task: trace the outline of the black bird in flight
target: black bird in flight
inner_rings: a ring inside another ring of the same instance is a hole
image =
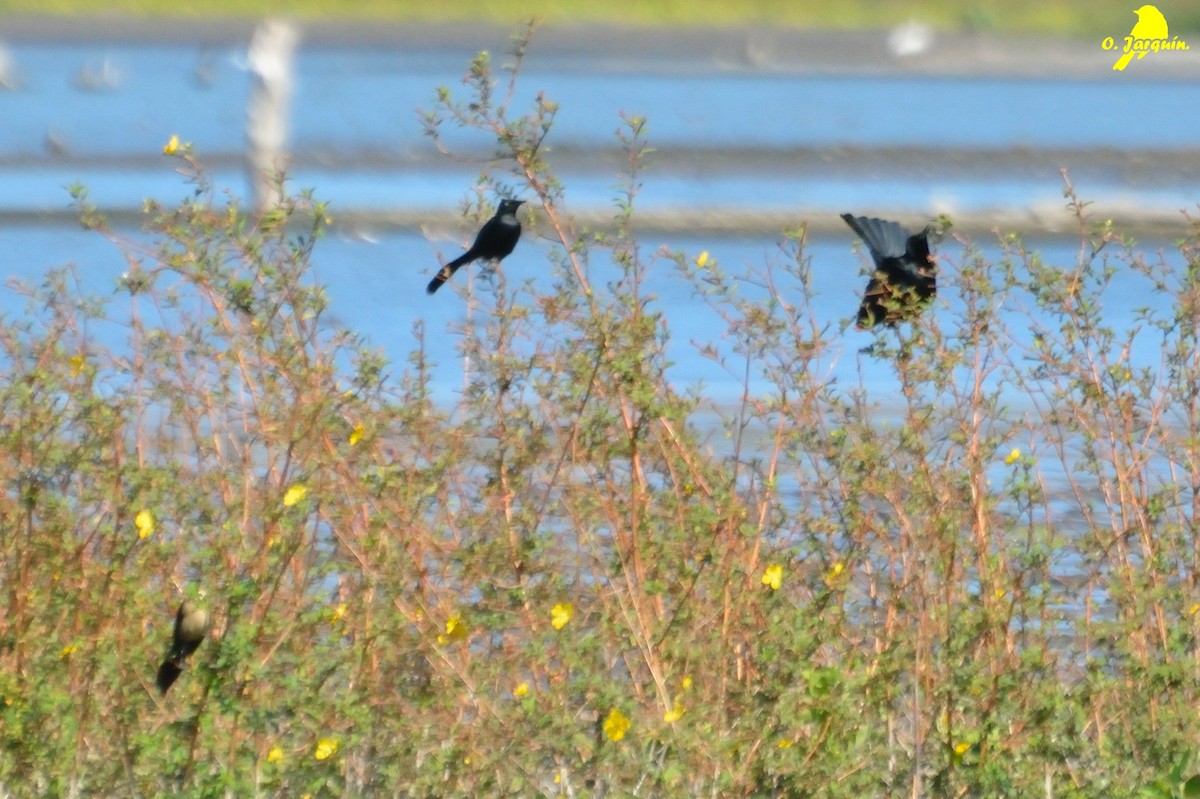
[[[899,321],[915,319],[936,295],[936,266],[930,250],[929,238],[932,228],[928,227],[913,236],[897,223],[876,218],[856,217],[847,213],[840,216],[865,243],[874,261],[875,269],[866,289],[857,316],[857,328],[868,329],[881,322],[893,326]]]
[[[494,216],[485,223],[478,233],[472,246],[463,254],[441,268],[427,286],[427,294],[433,294],[462,266],[478,259],[499,262],[513,251],[521,235],[521,225],[516,215],[517,210],[524,200],[502,199]]]
[[[184,662],[202,643],[209,630],[210,618],[208,612],[190,600],[185,600],[178,609],[175,621],[172,644],[167,657],[158,669],[156,684],[161,693],[165,694],[182,673]]]

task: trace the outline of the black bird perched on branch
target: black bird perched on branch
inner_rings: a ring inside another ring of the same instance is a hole
[[[876,267],[866,289],[857,316],[857,328],[868,329],[881,322],[894,326],[896,322],[916,318],[936,295],[936,273],[929,242],[932,226],[910,236],[907,230],[897,223],[876,218],[856,217],[847,213],[841,217],[867,245]]]
[[[427,294],[433,294],[462,266],[478,259],[497,262],[508,256],[516,246],[521,233],[521,225],[516,215],[518,208],[524,200],[502,199],[494,216],[485,223],[478,233],[473,244],[465,253],[441,268],[427,286]]]
[[[185,600],[178,609],[175,621],[172,644],[167,657],[158,669],[156,683],[161,693],[165,694],[182,672],[185,659],[193,653],[203,641],[209,630],[210,618],[208,612],[190,600]]]

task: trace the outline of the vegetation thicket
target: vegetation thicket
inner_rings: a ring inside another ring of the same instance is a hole
[[[1050,265],[1012,233],[995,260],[946,238],[939,257],[941,295],[958,310],[870,334],[871,356],[895,373],[902,391],[886,399],[826,378],[821,356],[853,334],[820,326],[811,313],[804,227],[788,232],[776,257],[732,270],[704,252],[667,252],[637,237],[637,199],[648,149],[645,119],[627,115],[616,134],[629,158],[609,227],[586,231],[573,223],[544,146],[558,109],[549,96],[513,107],[523,41],[512,65],[498,71],[480,54],[460,94],[441,89],[423,119],[431,136],[454,124],[490,134],[497,151],[466,214],[482,222],[487,201],[516,194],[531,200],[537,233],[556,242],[538,279],[479,293],[460,340],[470,379],[453,405],[434,403],[422,326],[405,363],[389,363],[354,331],[332,328],[309,262],[326,224],[326,208],[305,191],[256,216],[214,189],[187,146],[175,154],[195,191],[175,207],[147,204],[145,236],[118,235],[79,194],[84,223],[112,239],[129,263],[114,296],[87,296],[67,268],[25,288],[29,306],[0,324],[0,591],[0,794],[11,797],[428,796],[1172,796],[1197,794],[1200,597],[1200,230],[1193,230],[1175,258],[1145,252],[1067,192],[1081,242],[1076,262]],[[666,380],[671,330],[645,285],[650,270],[675,270],[725,323],[705,352],[746,385],[741,402],[719,406]],[[165,697],[153,685],[182,595],[208,607],[212,630]],[[1134,274],[1152,301],[1129,330],[1106,321],[1105,302],[1117,272]],[[92,331],[125,329],[127,345],[102,348]],[[419,275],[396,276],[418,293]]]

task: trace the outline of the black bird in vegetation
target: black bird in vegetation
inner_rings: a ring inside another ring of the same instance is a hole
[[[158,669],[156,685],[164,695],[182,673],[184,662],[200,645],[208,633],[210,621],[209,613],[190,600],[185,600],[178,609],[175,621],[172,644],[167,657]]]
[[[932,228],[928,227],[913,236],[897,223],[876,218],[856,217],[847,213],[841,217],[866,244],[874,261],[875,270],[867,286],[857,317],[857,328],[868,329],[881,322],[894,326],[897,322],[916,318],[936,295],[936,266],[930,250],[929,238]]]
[[[462,266],[478,259],[497,262],[508,256],[516,246],[521,233],[521,225],[515,213],[524,200],[502,199],[494,216],[485,223],[478,233],[473,245],[463,254],[441,268],[427,286],[427,294],[433,294]]]

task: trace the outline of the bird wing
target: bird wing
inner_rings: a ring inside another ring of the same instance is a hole
[[[906,245],[906,257],[900,260],[900,266],[914,286],[920,287],[923,291],[927,290],[931,295],[936,292],[936,266],[933,260],[929,240],[931,227],[927,227],[922,231],[908,238]]]
[[[932,278],[921,284],[895,281],[893,277],[877,271],[871,278],[864,292],[857,316],[856,324],[859,329],[868,329],[880,323],[892,326],[898,322],[916,318],[936,295],[936,288]]]
[[[885,284],[876,277],[872,276],[863,295],[856,319],[856,326],[860,329],[868,329],[882,322],[893,323],[888,320],[887,306],[886,302],[890,297],[890,292]]]
[[[876,264],[881,264],[885,259],[903,257],[907,250],[908,233],[897,223],[876,218],[856,217],[843,213],[842,218],[866,244]]]

